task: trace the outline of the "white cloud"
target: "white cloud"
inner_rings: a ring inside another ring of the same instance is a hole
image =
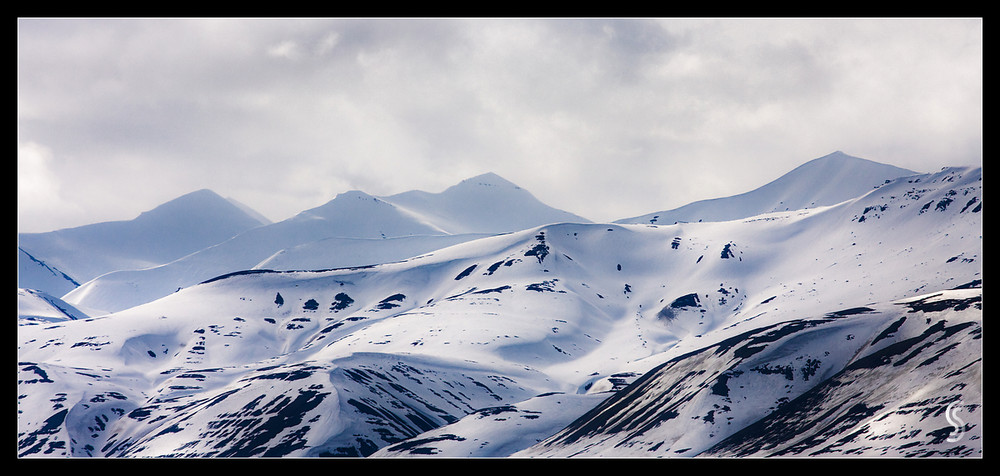
[[[271,46],[267,49],[267,53],[269,56],[290,59],[296,59],[299,55],[298,49],[299,48],[296,42],[290,40],[286,40]]]
[[[38,203],[50,198],[58,196],[59,188],[49,168],[52,155],[52,151],[41,145],[33,143],[18,144],[18,199],[26,204]]]
[[[17,178],[18,210],[19,229],[21,224],[25,224],[29,228],[21,231],[46,231],[73,218],[80,211],[79,207],[63,198],[60,181],[52,169],[53,152],[39,143],[18,143]]]
[[[340,35],[336,32],[329,32],[316,46],[316,54],[321,56],[326,54],[335,48],[340,39]]]
[[[97,190],[113,190],[119,183],[141,183],[152,171],[171,180],[157,185],[156,193],[132,185],[130,201],[148,207],[200,187],[219,188],[276,220],[290,216],[352,187],[382,195],[413,189],[440,190],[472,174],[494,170],[554,205],[599,221],[679,206],[690,201],[746,191],[804,162],[836,150],[921,171],[982,158],[982,20],[598,19],[382,19],[36,20],[18,23],[18,139],[72,154],[74,160],[49,160],[52,184],[85,180]],[[665,175],[682,173],[686,179],[664,187]],[[122,156],[135,166],[115,167]]]

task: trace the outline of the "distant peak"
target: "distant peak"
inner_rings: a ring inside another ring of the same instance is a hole
[[[350,199],[369,200],[373,200],[378,201],[377,198],[372,196],[367,193],[360,190],[351,190],[337,194],[336,199]]]
[[[215,200],[223,198],[211,189],[205,188],[193,191],[180,196],[170,201],[196,200]]]
[[[820,157],[816,160],[845,159],[858,159],[858,157],[852,156],[843,152],[844,151],[837,150],[833,152],[824,156]]]
[[[150,210],[142,212],[134,219],[140,223],[145,223],[154,226],[174,226],[169,224],[176,224],[182,222],[187,222],[189,227],[192,223],[212,223],[212,228],[225,227],[236,227],[228,229],[242,231],[247,228],[259,225],[263,222],[232,201],[209,189],[201,189],[188,193],[162,204]]]
[[[371,206],[395,206],[389,202],[360,190],[350,190],[336,194],[336,198],[317,208],[337,207],[346,206],[348,207],[361,202],[374,204]]]
[[[209,203],[230,203],[215,192],[209,189],[200,189],[180,196],[162,204],[148,211],[142,213],[143,215],[148,214],[164,213],[180,209],[202,206]]]
[[[471,178],[470,179],[493,180],[505,180],[499,175],[494,172],[487,172]]]
[[[890,164],[886,164],[859,157],[853,156],[838,150],[829,154],[812,160],[803,165],[802,167],[810,166],[808,167],[822,166],[826,167],[833,166],[839,167],[848,164],[852,164],[852,166],[885,169],[892,169],[897,171],[902,175],[907,175],[917,173],[908,169],[894,166]]]
[[[516,189],[520,189],[520,187],[497,174],[493,172],[489,172],[466,179],[460,182],[459,185],[503,186]]]
[[[201,188],[203,189],[196,190],[186,195],[205,195],[218,196],[218,194],[212,190],[207,188]]]

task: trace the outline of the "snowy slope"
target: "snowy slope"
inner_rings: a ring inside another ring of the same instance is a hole
[[[40,323],[64,321],[64,320],[85,319],[89,317],[86,313],[45,292],[32,289],[18,288],[18,325],[31,325]]]
[[[239,233],[261,225],[259,221],[210,190],[201,190],[181,196],[144,213],[131,220],[100,223],[42,233],[18,233],[18,246],[38,260],[58,269],[82,283],[108,272],[120,269],[135,269],[163,264],[225,240]],[[59,289],[44,289],[55,295],[65,294]],[[32,287],[27,283],[18,283],[22,287]]]
[[[855,157],[837,151],[825,156],[811,160],[765,185],[745,193],[728,197],[693,202],[676,209],[656,212],[616,221],[625,224],[672,224],[678,222],[716,221],[738,219],[770,212],[794,210],[832,205],[861,195],[893,179],[918,174],[916,172]]]
[[[563,219],[584,220],[577,216],[548,207],[520,188],[493,173],[466,180],[438,194],[412,192],[384,198],[372,196],[360,191],[344,192],[325,204],[283,221],[253,229],[220,243],[161,266],[113,271],[86,283],[63,297],[69,302],[107,311],[118,311],[165,296],[177,290],[226,273],[254,268],[289,270],[357,266],[396,261],[489,234],[510,232]]]
[[[552,435],[579,417],[580,408],[588,408],[596,405],[608,397],[604,394],[575,394],[560,392],[553,392],[539,395],[522,402],[482,408],[454,423],[425,432],[416,437],[384,447],[370,456],[377,458],[398,457],[433,456],[459,458],[493,458],[510,456]]]
[[[306,243],[281,250],[255,265],[252,269],[289,270],[311,270],[358,266],[398,261],[438,249],[492,235],[487,233],[450,235],[418,235],[375,239],[331,237]]]
[[[259,212],[253,209],[249,206],[231,197],[226,197],[227,200],[235,206],[240,209],[249,216],[257,221],[262,225],[272,224],[271,220]]]
[[[42,290],[46,290],[50,293],[61,296],[75,288],[80,284],[70,276],[58,269],[36,258],[18,246],[18,286],[22,288]]]
[[[939,453],[981,457],[982,389],[981,377],[982,333],[981,289],[939,292],[913,301],[859,307],[764,327],[673,359],[651,371],[633,385],[605,401],[549,439],[516,455],[521,456],[741,456],[822,456],[826,455],[923,456]],[[965,442],[947,442],[944,437],[963,428],[950,426],[940,414],[950,402],[962,402],[968,415]]]
[[[955,456],[982,456],[982,406],[983,402],[981,289],[963,289],[935,293],[897,302],[905,313],[875,337],[867,351],[831,378],[713,447],[705,456],[811,456],[844,455],[906,457]]]
[[[967,303],[963,309],[910,311],[895,303],[982,281],[981,169],[955,168],[897,180],[861,196],[832,206],[761,215],[739,220],[669,225],[554,224],[473,240],[395,263],[333,270],[284,272],[261,270],[236,272],[105,317],[18,328],[18,454],[96,456],[478,456],[608,454],[629,450],[675,455],[759,453],[764,446],[749,428],[800,398],[822,395],[831,411],[814,417],[818,422],[852,399],[821,386],[850,373],[886,370],[858,363],[920,335],[928,336],[909,375],[919,389],[961,388],[967,436],[958,455],[981,454],[978,414],[976,324],[982,321],[976,295],[949,296]],[[854,429],[874,438],[906,431],[926,436],[927,428],[905,419],[916,403],[930,410],[959,394],[949,393],[930,403],[910,402],[888,394],[864,400],[865,405],[893,409],[895,417]],[[635,402],[660,402],[677,394],[677,418],[628,418],[643,431],[609,431],[616,427],[572,424],[596,407],[605,422],[620,412],[651,415]],[[920,451],[952,451],[933,438],[921,444]],[[851,374],[850,381],[861,387],[879,376]],[[948,368],[917,365],[935,357]],[[713,446],[729,437],[733,446]]]

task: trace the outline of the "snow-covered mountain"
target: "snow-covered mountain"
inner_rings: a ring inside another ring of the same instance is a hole
[[[259,456],[605,456],[849,455],[853,454],[982,456],[982,389],[981,380],[982,180],[980,168],[948,168],[937,173],[902,177],[839,204],[763,214],[727,221],[649,225],[559,223],[474,239],[392,263],[317,271],[244,270],[211,279],[150,302],[103,317],[18,327],[18,454],[22,456],[188,457]]]
[[[672,224],[678,222],[716,221],[732,220],[771,212],[794,210],[832,205],[861,195],[893,179],[917,174],[917,172],[848,155],[839,150],[825,156],[811,160],[765,185],[748,192],[728,197],[697,201],[672,210],[661,211],[615,221],[624,224]]]
[[[414,191],[388,197],[375,197],[360,191],[345,192],[324,204],[283,221],[251,229],[223,242],[160,266],[118,270],[89,281],[64,296],[68,302],[112,312],[145,303],[222,274],[255,268],[285,270],[330,268],[367,265],[400,260],[457,243],[493,234],[517,231],[529,227],[564,221],[587,222],[583,218],[548,206],[534,198],[530,193],[494,174],[490,173],[468,179],[440,193]]]
[[[502,233],[516,231],[551,223],[589,223],[590,221],[580,216],[545,205],[527,191],[494,173],[486,173],[463,181],[439,193],[429,193],[422,191],[411,191],[385,197],[387,201],[425,217],[431,222],[450,234],[484,233]]]
[[[36,261],[59,270],[75,283],[82,283],[108,272],[123,269],[137,269],[163,264],[218,243],[263,223],[232,203],[209,190],[200,190],[186,194],[143,213],[131,220],[105,222],[41,233],[18,233],[18,247]],[[65,284],[60,282],[51,287],[34,279],[36,274],[25,268],[31,266],[32,260],[19,255],[19,287],[40,289],[61,297],[67,292]]]

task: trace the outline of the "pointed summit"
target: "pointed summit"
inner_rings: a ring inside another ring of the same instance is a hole
[[[201,189],[186,194],[162,204],[151,210],[141,213],[134,221],[140,223],[149,223],[153,226],[159,228],[178,226],[186,226],[192,228],[196,225],[231,227],[235,230],[241,231],[267,223],[257,219],[256,214],[248,212],[246,208],[238,206],[209,189]]]
[[[851,174],[862,172],[876,172],[892,174],[901,174],[898,176],[912,175],[918,172],[849,155],[839,150],[807,162],[794,169],[778,180],[785,180],[790,177],[803,173],[815,174],[825,172],[835,172]]]

